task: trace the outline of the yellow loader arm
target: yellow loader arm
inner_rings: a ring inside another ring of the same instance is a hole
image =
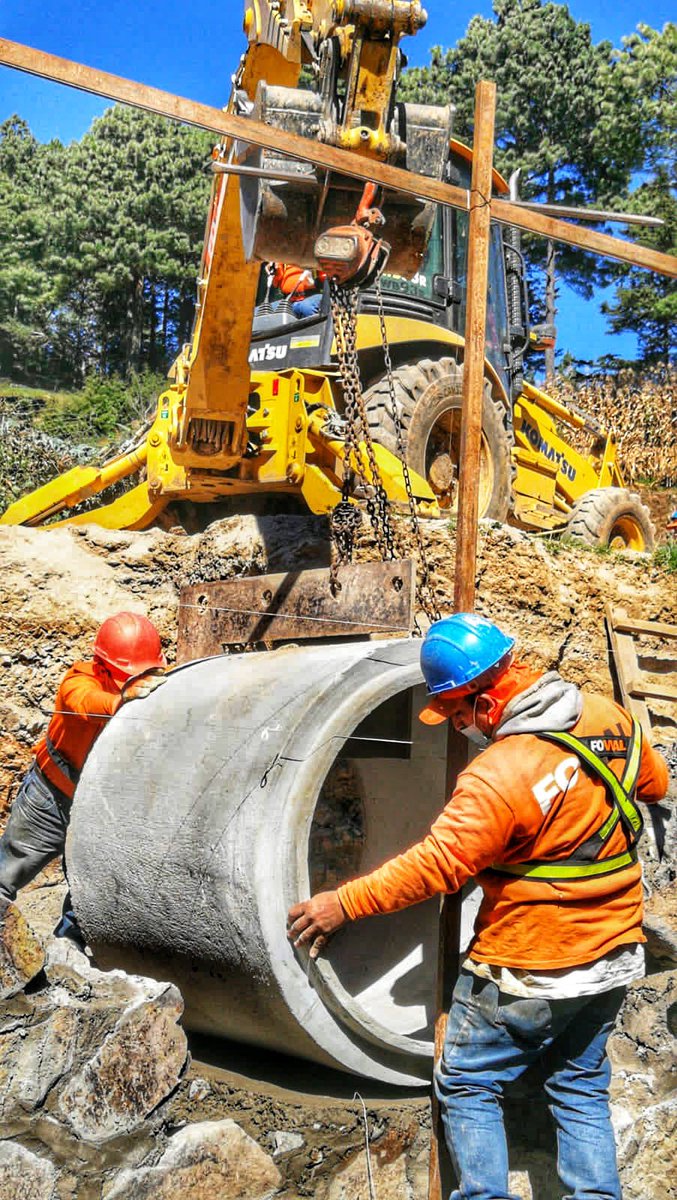
[[[240,463],[248,441],[245,417],[250,390],[249,349],[261,260],[284,260],[284,249],[299,250],[281,245],[283,233],[265,207],[269,197],[260,194],[257,178],[245,191],[237,174],[217,173],[214,180],[199,278],[196,314],[192,338],[173,367],[173,385],[160,400],[155,432],[161,443],[149,446],[149,503],[162,495],[196,498],[203,492],[205,471],[228,473]],[[274,106],[295,95],[302,63],[331,59],[325,67],[324,86],[331,91],[331,105],[335,106],[339,74],[346,76],[348,90],[340,121],[326,127],[323,136],[333,144],[359,149],[363,155],[384,159],[396,150],[387,126],[394,84],[399,41],[406,32],[415,32],[426,20],[418,0],[344,0],[340,5],[326,0],[257,0],[246,7],[244,25],[249,44],[236,75],[228,111],[261,116],[267,100]],[[260,151],[227,139],[214,150],[215,171],[225,171],[245,161],[260,165]],[[327,213],[318,231],[336,224],[336,211],[328,201],[326,186],[311,199],[312,207]],[[359,200],[360,191],[348,198],[352,216]],[[271,125],[277,119],[266,110]],[[298,254],[287,261],[301,262]]]
[[[16,501],[0,517],[1,524],[39,525],[58,512],[75,506],[135,473],[146,464],[147,446],[145,441],[131,451],[113,458],[101,468],[76,466],[62,475]],[[145,528],[166,504],[164,498],[149,504],[148,487],[142,482],[110,504],[96,509],[96,522],[104,527],[136,529]],[[93,519],[89,511],[57,523],[84,523]]]
[[[76,468],[8,508],[1,521],[38,524],[64,508],[72,507],[147,465],[147,480],[112,503],[67,521],[90,520],[113,527],[144,528],[171,499],[212,500],[232,492],[232,475],[240,476],[248,439],[246,415],[250,391],[249,350],[261,261],[274,259],[315,266],[314,245],[318,234],[353,218],[365,183],[326,173],[309,194],[307,171],[299,188],[286,186],[285,200],[291,205],[279,220],[279,197],[255,175],[242,182],[236,170],[242,163],[270,180],[276,164],[301,175],[300,164],[227,137],[213,151],[215,172],[198,281],[197,303],[191,339],[172,367],[170,388],[159,398],[156,418],[143,448],[108,462],[102,469]],[[420,160],[406,162],[406,146],[391,122],[400,40],[421,28],[427,17],[417,0],[253,0],[245,6],[244,25],[248,46],[235,77],[227,112],[261,119],[377,160],[423,169]],[[413,275],[423,257],[429,231],[419,219],[425,203],[414,198],[401,196],[388,228],[392,264],[403,246],[399,273]],[[314,64],[323,97],[296,88],[303,64]],[[305,127],[295,125],[299,99],[308,101]],[[300,226],[307,232],[305,247],[297,244]],[[433,174],[440,178],[442,162],[436,160]],[[333,496],[336,490],[330,482],[324,494]]]

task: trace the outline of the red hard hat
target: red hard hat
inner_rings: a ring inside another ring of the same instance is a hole
[[[114,671],[130,676],[138,674],[151,669],[166,666],[158,632],[150,620],[141,614],[129,612],[121,612],[106,619],[99,629],[94,642],[94,656],[100,659]]]

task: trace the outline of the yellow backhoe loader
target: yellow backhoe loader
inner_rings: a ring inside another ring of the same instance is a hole
[[[434,516],[454,510],[459,455],[468,212],[405,191],[364,182],[368,178],[291,157],[287,146],[301,137],[392,167],[447,184],[448,195],[467,198],[473,152],[453,137],[453,109],[397,102],[402,38],[419,30],[427,16],[415,0],[258,0],[246,6],[244,26],[249,45],[240,63],[226,113],[250,122],[253,138],[227,137],[213,150],[214,179],[200,272],[193,333],[170,372],[170,386],[160,397],[154,422],[132,450],[98,468],[78,467],[10,505],[0,522],[40,525],[67,509],[67,523],[95,522],[111,528],[145,528],[172,502],[219,502],[234,496],[276,492],[302,496],[312,512],[342,514],[364,498],[372,510],[406,502],[420,514]],[[493,224],[488,304],[480,514],[531,529],[567,529],[589,541],[646,550],[654,543],[648,511],[624,486],[612,436],[593,420],[566,408],[522,378],[522,360],[529,339],[528,306],[517,228]],[[283,298],[272,304],[263,263],[290,262],[328,275],[317,313],[300,317]],[[78,504],[133,476],[140,481],[112,502],[78,512]],[[572,430],[585,430],[592,440],[590,454],[581,454],[567,438]],[[516,202],[515,189],[494,172],[494,193]],[[312,77],[313,89],[297,86],[304,65]],[[80,67],[72,82],[96,90]],[[99,89],[124,99],[134,85],[121,89]]]

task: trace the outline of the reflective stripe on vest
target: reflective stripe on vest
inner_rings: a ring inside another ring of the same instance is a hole
[[[632,717],[632,733],[626,754],[625,767],[620,781],[602,759],[580,740],[570,734],[562,732],[546,732],[536,735],[571,749],[604,783],[612,804],[612,811],[596,831],[570,855],[558,860],[531,860],[526,862],[493,864],[491,869],[502,873],[547,881],[597,877],[617,872],[635,864],[639,860],[636,847],[643,829],[643,818],[634,801],[634,796],[641,762],[642,732],[638,721]],[[623,824],[628,840],[628,850],[605,858],[598,858],[619,821]]]

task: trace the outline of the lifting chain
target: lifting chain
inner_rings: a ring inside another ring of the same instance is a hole
[[[340,375],[344,394],[345,436],[346,451],[342,489],[342,499],[331,514],[331,533],[338,554],[331,570],[331,586],[334,593],[340,589],[337,576],[341,564],[352,560],[355,536],[361,524],[361,511],[350,500],[356,473],[367,494],[366,507],[383,561],[394,560],[397,556],[387,497],[377,464],[362,391],[357,350],[357,289],[343,289],[331,282],[331,301]],[[441,617],[435,598],[425,544],[422,535],[406,457],[401,420],[395,392],[380,280],[376,285],[381,336],[392,417],[396,436],[397,455],[401,462],[412,527],[417,546],[420,570],[417,574],[416,595],[418,605],[431,623]],[[366,448],[371,482],[366,471],[361,444]],[[422,633],[415,619],[415,632]]]
[[[417,546],[420,566],[420,579],[417,572],[416,597],[419,605],[430,622],[438,621],[441,617],[431,581],[431,571],[417,513],[406,456],[400,414],[395,392],[392,363],[388,342],[381,284],[380,278],[376,283],[376,291],[381,335],[391,412],[396,438],[397,455],[401,462],[408,502],[411,524]],[[416,630],[420,633],[420,629],[416,621]]]
[[[340,589],[337,574],[342,563],[351,561],[355,535],[361,523],[361,510],[350,501],[356,474],[365,491],[367,512],[383,560],[395,560],[396,554],[387,498],[376,459],[363,399],[357,351],[357,332],[356,323],[358,294],[356,289],[343,289],[331,282],[331,303],[340,375],[344,396],[345,434],[345,453],[342,489],[342,499],[333,511],[331,518],[331,533],[337,549],[337,558],[331,569],[331,586],[334,593]],[[366,450],[368,469],[363,456],[361,442]]]

